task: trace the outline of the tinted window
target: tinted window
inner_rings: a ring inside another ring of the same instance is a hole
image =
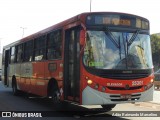
[[[61,37],[62,33],[61,35],[61,30],[56,30],[58,31],[54,31],[48,34],[47,45],[47,59],[50,59],[48,60],[53,59],[57,59],[61,58],[62,52],[61,54],[62,50],[61,52],[62,47],[61,49],[62,45],[62,35]]]
[[[34,58],[35,61],[43,60],[45,57],[45,44],[46,36],[44,36],[46,35],[42,36],[38,38],[35,39],[35,45]]]
[[[24,61],[32,61],[33,57],[33,41],[34,40],[30,41],[24,44]]]
[[[10,62],[13,63],[15,62],[15,47],[12,47],[11,50],[11,57]]]
[[[18,45],[17,48],[17,62],[19,62],[23,61],[23,48],[22,44],[20,45]]]

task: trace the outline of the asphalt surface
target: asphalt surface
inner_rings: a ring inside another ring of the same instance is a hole
[[[29,97],[24,94],[21,96],[13,96],[12,93],[12,89],[10,88],[5,88],[2,84],[0,81],[0,111],[21,111],[19,112],[32,111],[41,112],[46,111],[49,113],[47,114],[55,117],[35,118],[22,118],[18,117],[14,118],[6,118],[4,119],[15,120],[51,120],[55,119],[53,120],[73,119],[77,119],[79,118],[87,120],[90,119],[100,120],[98,119],[104,120],[108,119],[121,120],[132,119],[131,117],[125,118],[118,117],[118,116],[113,118],[112,115],[112,113],[102,110],[98,107],[92,110],[88,108],[84,108],[73,104],[69,104],[65,103],[66,104],[60,104],[62,105],[57,107],[57,106],[47,99],[41,98],[33,97],[27,98]],[[120,104],[115,107],[111,112],[118,111],[160,111],[160,91],[156,90],[155,92],[154,90],[154,97],[153,101],[148,102],[144,102],[132,104]],[[133,119],[135,120],[140,119],[137,117]],[[5,118],[0,118],[0,120],[2,120]],[[148,118],[149,120],[154,118]],[[144,116],[143,119],[141,120],[144,120]]]

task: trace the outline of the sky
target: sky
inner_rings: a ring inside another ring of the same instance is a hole
[[[1,46],[0,50],[5,45],[18,40],[29,35],[37,32],[55,24],[81,13],[86,12],[90,12],[90,0],[4,0],[0,0],[0,38]],[[91,0],[92,1],[92,5],[91,10],[93,12],[103,11],[116,12],[120,12],[133,14],[147,18],[150,22],[150,32],[151,34],[160,32],[160,15],[158,11],[159,11],[159,0]],[[24,33],[23,35],[23,31],[24,29]]]

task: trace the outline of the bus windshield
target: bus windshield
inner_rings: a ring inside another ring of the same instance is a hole
[[[86,44],[84,49],[84,53],[83,60],[85,66],[88,67],[99,69],[147,69],[153,68],[152,67],[151,49],[150,44],[150,39],[149,35],[145,34],[142,34],[137,31],[138,32],[126,32],[102,31],[93,31],[89,30],[88,32],[87,30],[87,37]]]

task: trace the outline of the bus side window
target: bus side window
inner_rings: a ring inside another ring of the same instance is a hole
[[[12,47],[11,50],[10,55],[11,53],[10,63],[14,63],[15,62],[15,58],[16,54],[15,55],[16,51],[15,53],[15,47]]]
[[[62,48],[62,43],[61,30],[57,30],[57,31],[52,32],[48,34],[47,41],[47,58],[48,60],[57,59],[61,58],[62,54],[61,56],[62,52],[61,54],[62,50],[61,52],[62,49],[61,46]]]
[[[45,58],[45,45],[46,35],[39,37],[35,39],[35,47],[34,56],[34,60],[37,61],[44,60]]]
[[[23,60],[23,44],[19,45],[17,47],[17,57],[16,61],[18,62],[22,62]]]
[[[2,65],[5,65],[5,51],[6,53],[5,49],[3,49],[2,60]]]
[[[26,62],[34,60],[33,59],[33,40],[29,41],[24,44],[24,61]]]

